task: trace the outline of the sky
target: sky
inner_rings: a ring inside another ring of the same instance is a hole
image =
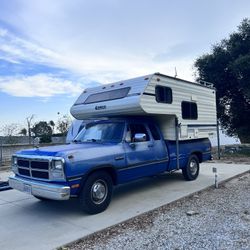
[[[12,123],[25,124],[25,118],[34,114],[37,121],[44,120],[56,120],[65,114],[69,114],[70,108],[84,88],[131,78],[157,72],[174,76],[176,67],[178,77],[191,81],[195,79],[193,65],[196,58],[211,51],[212,45],[217,43],[234,31],[244,18],[250,18],[250,0],[244,0],[154,0],[54,0],[0,0],[0,127]]]

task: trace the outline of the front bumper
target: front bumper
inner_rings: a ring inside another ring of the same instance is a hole
[[[47,183],[45,183],[38,181],[24,179],[20,177],[16,176],[9,178],[9,185],[14,189],[31,194],[32,195],[41,197],[54,200],[68,200],[70,197],[70,188],[71,187],[62,185]]]

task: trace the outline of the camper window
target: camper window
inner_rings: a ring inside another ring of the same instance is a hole
[[[183,101],[181,105],[182,107],[182,117],[183,119],[187,119],[194,120],[198,118],[197,104],[193,102],[191,102]]]
[[[88,97],[85,101],[84,104],[87,104],[100,102],[112,100],[119,99],[126,97],[130,89],[130,87],[125,87],[127,88],[123,88],[109,91],[93,94],[89,96]]]
[[[156,101],[159,103],[167,103],[171,104],[172,102],[172,89],[168,87],[160,86],[156,86],[155,89],[156,97]]]

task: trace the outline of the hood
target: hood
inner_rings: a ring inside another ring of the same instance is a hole
[[[15,153],[18,154],[26,155],[45,156],[62,156],[67,155],[71,153],[75,152],[79,150],[85,149],[100,148],[107,146],[99,143],[77,143],[75,144],[70,144],[51,146],[38,148],[32,149],[22,150]]]

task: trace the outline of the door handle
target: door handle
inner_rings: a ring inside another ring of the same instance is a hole
[[[154,144],[148,144],[148,146],[149,148],[154,146]]]
[[[125,158],[123,156],[119,156],[114,159],[116,160],[123,160]]]

